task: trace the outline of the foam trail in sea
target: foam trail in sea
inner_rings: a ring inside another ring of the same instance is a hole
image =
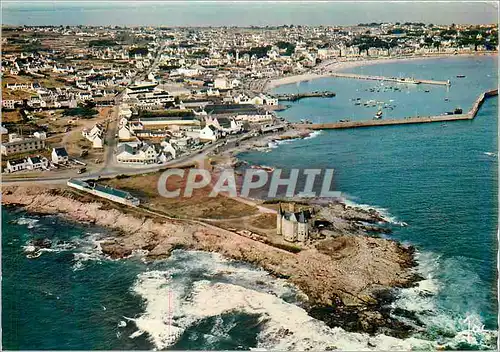
[[[373,336],[357,333],[349,333],[340,328],[331,328],[322,322],[309,316],[305,310],[296,304],[303,295],[295,288],[284,281],[273,278],[266,272],[240,263],[225,260],[217,254],[197,252],[174,251],[171,258],[165,262],[167,266],[166,270],[154,270],[140,274],[132,290],[145,300],[145,312],[134,321],[138,329],[131,337],[135,337],[147,333],[151,342],[159,349],[165,349],[174,344],[187,329],[194,326],[203,319],[236,312],[259,316],[260,332],[257,339],[257,346],[252,346],[260,349],[287,350],[297,350],[337,348],[347,350],[378,350],[382,349],[401,350],[409,350],[415,348],[434,349],[434,342],[411,338],[403,340],[383,335]],[[213,336],[226,334],[230,329],[219,326]]]

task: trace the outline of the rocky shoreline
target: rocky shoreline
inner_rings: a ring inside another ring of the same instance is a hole
[[[412,287],[420,278],[415,271],[414,250],[391,240],[367,236],[367,225],[360,226],[361,222],[377,228],[376,224],[382,220],[378,213],[336,204],[328,210],[339,225],[336,235],[294,253],[247,238],[213,225],[196,221],[173,219],[152,214],[142,209],[129,208],[75,193],[66,187],[46,186],[9,186],[2,189],[2,205],[14,205],[23,207],[26,211],[47,214],[57,214],[74,221],[90,223],[111,229],[115,235],[100,244],[103,254],[115,259],[125,258],[138,250],[144,251],[147,260],[163,259],[175,249],[199,250],[219,253],[229,258],[254,264],[279,277],[284,278],[301,289],[308,297],[305,307],[313,317],[323,320],[330,326],[339,326],[348,331],[366,332],[371,334],[382,333],[398,337],[407,337],[411,331],[409,327],[391,318],[388,309],[384,309],[393,298],[393,288]]]

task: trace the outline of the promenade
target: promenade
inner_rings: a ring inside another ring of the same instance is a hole
[[[438,122],[442,122],[462,120],[473,120],[481,106],[487,98],[499,95],[498,94],[498,89],[494,89],[482,93],[476,100],[469,112],[465,114],[442,115],[415,117],[409,117],[401,119],[389,119],[387,120],[381,119],[358,121],[335,122],[331,123],[311,124],[294,124],[295,127],[300,128],[305,128],[313,130],[334,129],[342,129],[366,127],[394,125],[413,124]]]

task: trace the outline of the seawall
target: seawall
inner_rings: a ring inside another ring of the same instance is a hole
[[[469,112],[465,114],[445,115],[426,116],[418,117],[409,117],[401,119],[390,119],[386,120],[382,119],[358,121],[339,122],[315,124],[294,124],[295,127],[300,128],[306,128],[314,130],[331,129],[342,129],[366,127],[394,125],[413,124],[438,122],[442,122],[462,120],[470,120],[474,119],[485,100],[490,97],[497,96],[498,94],[498,88],[481,93],[478,97]]]

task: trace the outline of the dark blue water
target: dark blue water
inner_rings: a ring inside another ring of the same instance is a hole
[[[496,258],[497,244],[498,183],[497,136],[498,97],[487,100],[474,120],[457,122],[356,129],[324,131],[315,138],[285,143],[267,153],[251,152],[240,156],[254,164],[273,165],[284,168],[335,168],[335,186],[350,200],[359,204],[367,204],[381,208],[399,221],[407,222],[409,227],[395,227],[393,238],[416,246],[421,253],[422,270],[433,280],[433,289],[437,294],[433,302],[414,302],[418,304],[433,305],[431,312],[421,314],[422,319],[428,323],[428,333],[433,337],[445,332],[460,330],[461,321],[469,314],[478,317],[488,329],[497,330]],[[414,88],[410,94],[391,92],[384,93],[386,99],[399,99],[399,106],[406,107],[406,115],[417,108],[422,112],[432,113],[443,109],[448,104],[440,98],[447,93],[454,104],[469,107],[479,92],[496,86],[496,57],[472,59],[454,58],[372,66],[355,70],[360,73],[394,76],[399,75],[445,79],[455,73],[465,74],[468,78],[456,83],[446,92],[446,88],[431,88],[433,93],[416,92]],[[355,91],[368,83],[362,81],[330,79],[307,82],[303,89],[316,90],[328,88],[339,92],[338,96],[330,100],[313,99],[300,101],[282,114],[292,121],[301,118],[304,109],[311,116],[323,116],[324,120],[336,120],[339,112],[344,116],[352,109],[347,98],[357,94],[370,97],[369,93]],[[280,91],[291,91],[293,87],[285,86]],[[427,97],[430,102],[419,102]],[[338,104],[334,110],[328,108]]]
[[[101,228],[67,221],[57,216],[31,214],[15,208],[2,208],[2,347],[6,350],[147,350],[154,348],[180,350],[193,349],[228,350],[247,349],[258,346],[258,336],[262,329],[264,309],[254,312],[245,312],[252,307],[232,306],[229,302],[242,292],[251,296],[258,294],[277,299],[279,304],[296,301],[295,289],[282,280],[276,280],[264,271],[243,263],[224,260],[222,256],[211,253],[177,251],[167,260],[145,263],[139,254],[125,260],[110,260],[101,254],[99,242],[112,234]],[[211,305],[206,305],[203,299],[193,308],[188,305],[196,294],[193,290],[196,285],[205,285],[201,293],[211,290],[213,284],[220,284],[209,297],[222,300],[222,307],[214,313]],[[50,239],[53,246],[34,259],[29,257],[29,244],[36,239]],[[170,341],[164,337],[176,331],[181,332]],[[299,307],[294,306],[296,311],[303,312]]]
[[[129,326],[120,330],[117,325],[123,319],[123,315],[129,316],[140,313],[142,306],[141,299],[130,291],[137,274],[144,269],[142,263],[135,260],[123,261],[96,260],[95,239],[105,235],[103,229],[71,223],[54,216],[42,216],[28,215],[23,212],[2,209],[2,334],[3,349],[16,350],[50,350],[73,349],[85,350],[98,349],[148,349],[152,347],[144,337],[132,340],[125,337],[130,334],[136,329]],[[35,259],[27,259],[24,247],[31,239],[48,238],[55,244],[59,241],[72,244],[75,249],[64,249],[63,245],[55,245],[55,251],[43,252],[41,256]]]

